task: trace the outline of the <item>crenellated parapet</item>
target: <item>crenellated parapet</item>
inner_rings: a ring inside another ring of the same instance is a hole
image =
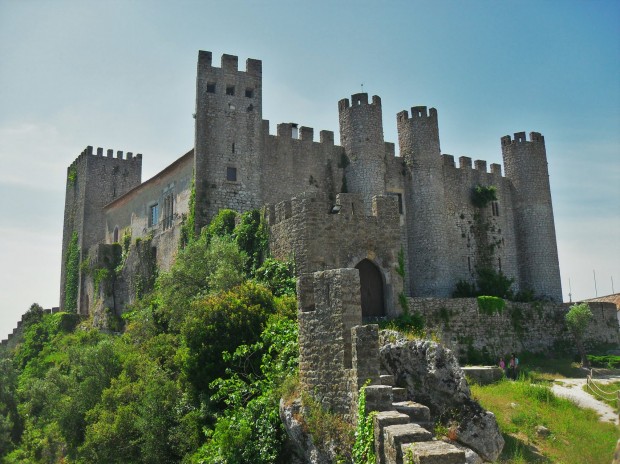
[[[95,152],[93,146],[88,145],[69,167],[69,169],[76,164],[91,156],[104,159],[114,159],[137,163],[142,161],[142,154],[138,153],[134,156],[133,152],[127,152],[125,155],[123,150],[116,151],[116,157],[114,153],[115,149],[107,149],[104,157],[104,148],[98,147]]]
[[[23,330],[24,319],[27,313],[20,318],[12,332],[8,334],[6,339],[2,340],[0,343],[0,347],[9,347],[13,345],[15,341],[21,337]],[[51,307],[53,308],[43,309],[43,314],[50,314],[55,313],[59,311],[59,307]]]
[[[334,132],[327,130],[321,130],[319,134],[319,140],[318,142],[314,140],[314,128],[305,126],[300,126],[296,123],[283,123],[277,124],[276,135],[270,135],[270,122],[267,120],[262,120],[262,126],[263,134],[267,137],[271,138],[273,142],[277,143],[281,140],[286,141],[293,140],[297,141],[318,143],[330,146],[334,146]]]
[[[510,135],[503,136],[501,139],[501,143],[502,147],[509,145],[529,143],[545,143],[544,138],[541,133],[537,132],[530,132],[529,137],[529,141],[527,140],[525,132],[519,132],[514,134],[514,139],[512,139]]]
[[[223,54],[220,62],[221,64],[220,69],[225,72],[232,72],[234,73],[239,72],[238,65],[238,57],[234,55]],[[262,75],[262,61],[260,60],[250,58],[246,60],[245,74],[246,73],[252,76],[258,77]],[[199,68],[204,68],[218,69],[217,67],[213,66],[212,57],[212,52],[200,50],[199,52],[198,63]]]

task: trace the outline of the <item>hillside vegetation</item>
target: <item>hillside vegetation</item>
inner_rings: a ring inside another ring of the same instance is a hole
[[[139,301],[122,317],[123,333],[106,333],[92,328],[91,322],[71,313],[44,314],[38,304],[31,307],[24,320],[24,341],[11,352],[0,352],[0,461],[4,463],[40,462],[45,463],[268,463],[281,462],[284,433],[277,413],[281,386],[287,377],[295,376],[297,361],[297,330],[292,265],[264,258],[266,240],[257,211],[246,213],[235,222],[236,212],[222,211],[207,230],[184,247],[171,271],[158,277],[154,290]]]

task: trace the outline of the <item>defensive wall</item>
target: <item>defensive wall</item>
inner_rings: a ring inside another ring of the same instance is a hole
[[[461,155],[456,166],[453,156],[441,153],[437,109],[417,105],[396,115],[399,149],[384,140],[381,98],[361,92],[338,102],[340,146],[334,143],[334,131],[320,130],[317,142],[313,128],[290,122],[277,125],[275,136],[270,134],[269,122],[262,118],[262,61],[249,58],[241,69],[236,55],[223,55],[218,68],[210,52],[198,52],[194,148],[144,183],[140,182],[142,155],[116,153],[88,147],[68,169],[61,285],[61,308],[65,302],[66,264],[67,249],[73,234],[77,233],[81,262],[94,245],[149,238],[158,267],[165,270],[173,263],[192,194],[195,198],[194,219],[197,232],[223,207],[241,212],[267,205],[272,229],[271,249],[279,257],[296,259],[299,273],[359,265],[363,260],[378,269],[386,294],[381,297],[386,312],[402,290],[411,297],[450,297],[459,281],[475,282],[479,268],[490,268],[514,279],[514,290],[533,290],[536,296],[561,301],[561,289],[544,139],[537,132],[501,137],[506,176],[499,165],[476,160]],[[396,200],[396,214],[379,212],[373,220],[373,199],[387,196]],[[475,187],[495,188],[496,198],[490,204],[478,205],[471,200]],[[399,250],[404,251],[405,279],[393,278]],[[303,219],[293,217],[297,202],[310,213]],[[288,200],[310,191],[316,200]],[[90,293],[78,296],[79,305],[98,296]],[[90,310],[80,305],[81,313]]]
[[[290,200],[266,207],[266,216],[270,233],[269,245],[270,253],[277,259],[294,260],[297,274],[301,275],[321,270],[358,267],[362,262],[362,292],[376,289],[377,293],[363,299],[364,314],[377,316],[397,315],[398,294],[404,289],[402,279],[396,272],[400,247],[400,228],[397,200],[392,196],[373,196],[370,209],[371,214],[366,215],[367,210],[359,195],[339,193],[333,203],[320,194],[308,192]]]
[[[67,169],[67,177],[64,216],[60,295],[60,309],[64,309],[65,302],[66,274],[66,257],[73,235],[77,233],[77,244],[80,255],[80,263],[83,258],[82,253],[95,244],[103,242],[105,238],[105,221],[104,206],[140,184],[141,178],[142,154],[137,154],[134,158],[133,153],[129,152],[125,156],[123,151],[117,151],[114,158],[114,150],[108,149],[104,157],[104,148],[97,148],[95,153],[92,146],[88,146]]]
[[[17,343],[19,343],[22,337],[23,333],[23,327],[22,329],[25,313],[17,323],[16,327],[13,330],[6,338],[0,342],[0,347],[11,349],[15,347]],[[59,307],[52,307],[54,308],[43,309],[43,314],[50,314],[55,313],[59,311]]]
[[[473,298],[443,299],[427,298],[409,298],[409,311],[421,313],[426,323],[426,327],[432,331],[440,338],[441,342],[458,354],[461,360],[482,359],[498,359],[511,353],[521,353],[525,352],[540,353],[556,352],[561,353],[575,351],[574,339],[565,323],[565,316],[572,304],[559,304],[544,302],[521,303],[506,301],[506,307],[501,311],[487,314],[480,310],[477,299]],[[591,303],[589,305],[594,317],[588,326],[585,335],[585,343],[588,348],[604,345],[620,346],[620,332],[615,306],[610,303]]]

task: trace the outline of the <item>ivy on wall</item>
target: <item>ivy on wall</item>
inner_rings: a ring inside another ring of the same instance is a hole
[[[190,193],[188,209],[189,211],[181,227],[180,236],[180,248],[184,248],[188,244],[192,242],[196,238],[195,223],[195,209],[196,199],[195,180],[195,176],[192,176],[192,180],[190,188]]]
[[[65,258],[65,268],[66,272],[65,281],[65,295],[64,310],[68,312],[77,312],[77,302],[79,283],[80,253],[78,243],[78,234],[75,230],[72,234],[67,250]]]
[[[486,207],[489,203],[493,201],[497,201],[497,190],[495,186],[488,186],[478,185],[472,190],[471,200],[475,207],[481,208]]]
[[[77,168],[75,164],[72,164],[69,168],[67,176],[67,179],[68,185],[73,186],[76,184],[77,178]]]

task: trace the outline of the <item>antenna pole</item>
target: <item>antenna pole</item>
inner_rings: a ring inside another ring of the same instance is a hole
[[[596,277],[595,270],[593,270],[594,281],[595,289],[595,296],[598,297],[597,285],[596,281]]]

